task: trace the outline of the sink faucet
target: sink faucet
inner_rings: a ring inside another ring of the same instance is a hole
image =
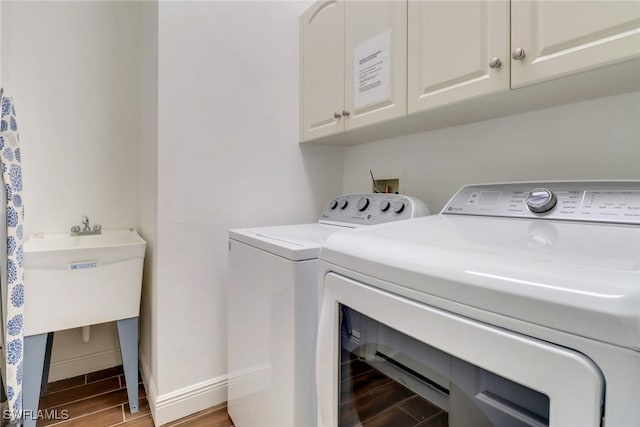
[[[78,225],[71,226],[71,236],[95,235],[101,234],[101,226],[98,224],[94,225],[92,229],[90,226],[90,222],[88,216],[84,215],[82,218],[82,223],[83,227],[82,228]]]

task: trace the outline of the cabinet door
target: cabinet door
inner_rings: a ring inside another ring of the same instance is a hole
[[[512,87],[517,87],[626,60],[640,56],[640,2],[635,0],[613,1],[586,1],[528,0],[512,2],[512,49],[520,48],[524,49],[524,59],[512,61]]]
[[[303,15],[302,30],[303,34],[302,55],[302,140],[309,140],[344,131],[344,120],[336,114],[341,114],[344,106],[344,2],[334,0],[318,1]]]
[[[406,76],[407,0],[367,1],[350,0],[345,3],[345,107],[348,114],[345,121],[346,130],[352,129],[406,115]]]
[[[408,40],[408,109],[410,114],[416,112],[498,91],[508,90],[509,86],[510,57],[509,44],[509,2],[505,0],[431,1],[409,0]],[[490,65],[493,58],[497,59]]]

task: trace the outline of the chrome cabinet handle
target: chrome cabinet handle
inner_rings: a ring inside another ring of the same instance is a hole
[[[341,118],[341,114],[337,112],[335,112],[333,116],[335,119],[339,119]]]
[[[517,60],[522,60],[525,56],[525,52],[523,48],[518,48],[514,49],[511,56],[512,56],[512,59]]]
[[[489,62],[489,68],[494,69],[500,68],[502,64],[501,65],[501,60],[497,57],[493,57]]]
[[[343,109],[342,114],[344,117],[348,117],[350,114],[351,113],[345,110],[344,111]]]

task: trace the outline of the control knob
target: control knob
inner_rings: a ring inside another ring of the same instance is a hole
[[[552,209],[557,203],[557,199],[555,195],[549,190],[545,188],[537,188],[532,190],[528,193],[526,197],[525,202],[528,208],[531,212],[538,213],[543,213],[548,211]]]
[[[357,207],[358,211],[364,211],[369,205],[369,199],[365,197],[363,197],[359,199],[357,203]]]
[[[338,205],[338,201],[336,200],[332,200],[329,204],[329,208],[332,210],[336,209],[336,208]]]
[[[384,200],[380,203],[379,207],[380,211],[385,212],[389,209],[391,205],[389,201],[385,200]]]
[[[405,206],[404,202],[397,202],[393,204],[393,211],[396,213],[400,213],[404,210]]]
[[[340,209],[344,209],[343,210],[348,206],[348,200],[345,199],[340,202]]]

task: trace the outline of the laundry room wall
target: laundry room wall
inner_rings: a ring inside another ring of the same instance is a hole
[[[135,2],[39,2],[1,1],[2,83],[7,95],[14,96],[22,147],[25,215],[25,236],[37,231],[49,233],[68,232],[71,226],[80,223],[83,215],[88,215],[92,224],[99,223],[106,229],[134,227],[138,220],[138,37],[139,5]],[[119,364],[120,359],[116,328],[112,323],[93,327],[91,342],[83,344],[79,328],[55,334],[50,380],[54,380]]]
[[[152,322],[156,331],[157,367],[144,367],[147,382],[152,377],[156,390],[151,391],[156,423],[161,423],[226,400],[227,363],[226,348],[226,278],[229,228],[317,221],[321,206],[342,190],[342,147],[298,145],[298,118],[299,17],[311,2],[230,2],[159,2],[158,188],[156,310]]]
[[[139,86],[140,104],[139,179],[139,217],[138,230],[147,243],[143,276],[143,283],[141,299],[139,357],[148,374],[146,379],[147,393],[156,390],[154,378],[157,374],[157,298],[158,291],[157,260],[158,234],[157,230],[158,186],[158,36],[158,2],[154,1],[141,2],[140,27]]]
[[[640,179],[640,92],[634,92],[480,122],[350,147],[345,152],[343,188],[345,192],[371,191],[370,169],[380,178],[400,177],[403,192],[420,198],[427,203],[432,213],[437,213],[457,190],[466,184],[512,181],[609,179]]]

